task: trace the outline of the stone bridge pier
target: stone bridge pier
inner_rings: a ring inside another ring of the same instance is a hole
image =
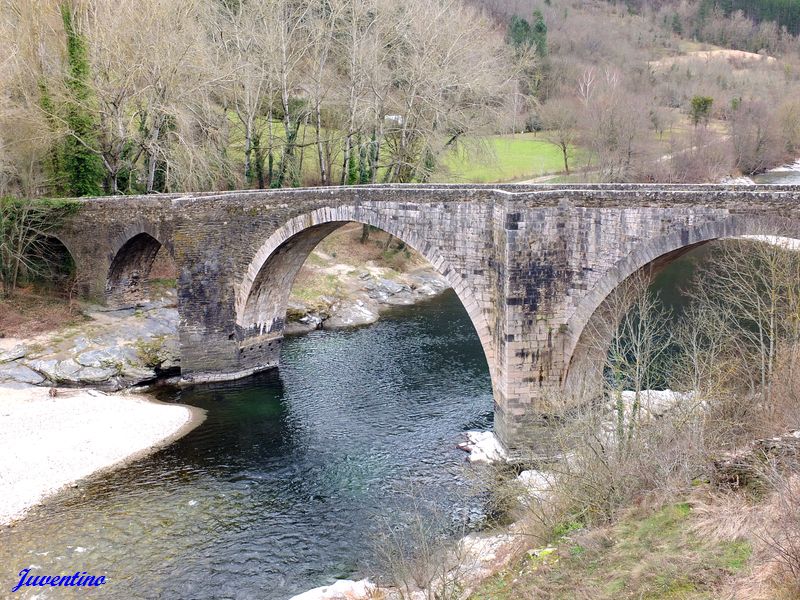
[[[390,185],[375,186],[86,199],[79,213],[56,234],[75,258],[84,293],[115,307],[128,306],[146,297],[149,272],[157,252],[164,247],[176,263],[182,376],[197,383],[241,377],[278,364],[288,296],[296,274],[311,251],[328,234],[350,221],[379,227],[415,249],[450,283],[469,315],[486,357],[493,386],[496,434],[509,449],[537,443],[526,435],[560,406],[595,394],[598,346],[586,338],[593,321],[599,319],[611,293],[638,271],[651,272],[692,248],[719,238],[766,234],[800,238],[800,188],[789,186],[669,186],[627,185],[531,186]]]

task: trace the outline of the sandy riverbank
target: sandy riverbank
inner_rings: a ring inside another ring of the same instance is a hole
[[[0,511],[0,526],[22,517],[26,510],[65,486],[99,471],[139,457],[183,435],[203,421],[203,411],[186,406],[158,403],[143,395],[125,394],[106,394],[95,390],[77,389],[59,389],[56,397],[50,397],[48,388],[27,387],[20,389],[0,386]]]

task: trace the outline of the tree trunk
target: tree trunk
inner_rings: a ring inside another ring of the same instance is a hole
[[[153,193],[156,165],[157,161],[155,148],[160,134],[161,124],[159,118],[158,122],[154,123],[150,146],[147,149],[147,170],[146,193]]]
[[[315,130],[316,142],[320,172],[320,177],[322,185],[329,185],[329,180],[327,170],[327,164],[322,142],[321,137],[321,105],[320,101],[317,101],[315,109],[316,115],[316,125]]]
[[[244,163],[244,173],[247,186],[250,187],[252,179],[251,164],[252,142],[252,131],[253,127],[252,123],[252,119],[249,115],[245,123]]]

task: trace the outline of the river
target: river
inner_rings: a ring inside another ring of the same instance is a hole
[[[789,184],[800,185],[800,159],[795,163],[774,169],[758,175],[753,178],[755,183],[764,184]]]
[[[14,573],[35,564],[34,574],[61,574],[79,570],[108,577],[107,585],[90,591],[93,596],[120,598],[240,598],[281,599],[339,578],[374,574],[371,543],[377,528],[403,523],[410,493],[444,509],[454,522],[477,514],[462,452],[454,448],[462,431],[492,427],[492,398],[488,369],[476,335],[455,294],[448,292],[421,305],[398,308],[370,327],[340,331],[319,331],[285,340],[281,369],[226,385],[171,391],[160,399],[186,403],[208,410],[208,419],[188,435],[160,451],[112,473],[94,477],[44,503],[13,528],[0,531],[0,562],[4,569],[2,595],[9,593]],[[70,588],[39,589],[38,598],[82,597],[88,592]],[[20,589],[13,597],[34,597]]]

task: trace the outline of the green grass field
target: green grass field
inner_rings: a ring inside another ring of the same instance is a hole
[[[433,177],[433,182],[478,183],[513,182],[563,172],[563,160],[558,147],[533,134],[490,135],[468,144],[469,150],[453,152],[444,158],[442,168]],[[319,178],[315,147],[311,144],[314,138],[314,129],[309,126],[302,128],[298,138],[298,143],[310,144],[305,148],[300,181],[306,184],[314,184]],[[230,114],[232,132],[228,155],[235,163],[244,164],[244,138],[240,123]],[[577,171],[586,161],[584,153],[579,149],[572,149],[570,157],[570,167]],[[284,136],[284,129],[282,123],[274,123],[274,132],[279,150],[275,153],[276,167],[280,157],[280,149]],[[331,167],[334,182],[338,181],[341,174],[341,154],[337,149]],[[266,143],[266,127],[262,121],[262,144]],[[324,130],[322,136],[333,135],[330,131]]]
[[[467,182],[484,183],[507,182],[529,179],[552,173],[563,172],[563,160],[558,147],[533,134],[493,135],[484,139],[480,151],[452,153],[444,161],[445,169],[434,178],[438,182]],[[570,158],[571,168],[578,169],[584,164],[581,150],[573,149]]]

